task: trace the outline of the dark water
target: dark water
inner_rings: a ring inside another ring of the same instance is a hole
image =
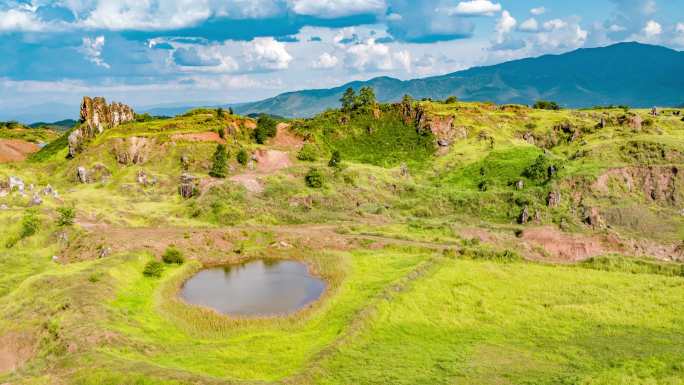
[[[325,281],[310,275],[305,264],[293,261],[271,260],[256,260],[239,265],[211,268],[200,271],[183,285],[180,294],[181,298],[188,303],[215,309],[222,314],[248,316],[286,314],[291,313],[318,299],[325,289]]]

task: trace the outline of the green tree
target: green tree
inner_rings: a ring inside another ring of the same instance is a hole
[[[257,127],[254,133],[255,141],[260,144],[264,144],[268,139],[274,137],[277,132],[277,123],[274,119],[267,115],[260,115],[257,121]]]
[[[345,91],[343,95],[340,100],[340,101],[342,105],[342,111],[347,112],[349,112],[353,109],[356,102],[357,97],[355,92],[353,88],[349,87]]]
[[[339,167],[341,164],[341,155],[339,151],[338,150],[334,150],[328,164],[329,167]]]
[[[173,246],[169,246],[165,251],[162,257],[163,262],[167,264],[177,264],[181,265],[185,262],[185,258],[180,250]]]
[[[218,144],[214,153],[213,158],[213,162],[212,167],[209,173],[212,177],[221,178],[225,178],[227,174],[227,158],[228,156],[225,145],[221,144]]]
[[[243,148],[242,149],[241,147],[236,156],[236,160],[237,160],[239,164],[243,165],[247,165],[249,159],[249,155],[247,151]]]
[[[324,183],[324,179],[322,173],[316,168],[311,168],[305,176],[305,181],[307,186],[311,188],[322,188]]]
[[[458,98],[457,97],[452,95],[452,96],[447,97],[445,101],[446,104],[452,104],[458,102]]]
[[[377,102],[375,94],[373,88],[369,87],[362,87],[360,90],[358,100],[358,104],[360,108],[369,109],[375,106]]]
[[[224,113],[224,112],[223,108],[219,107],[218,109],[217,107],[216,113],[218,118],[221,119],[223,117]]]
[[[548,170],[552,165],[548,158],[544,155],[539,155],[533,164],[532,164],[525,169],[523,173],[524,176],[530,179],[540,183],[547,181],[549,177]]]
[[[533,108],[537,109],[554,110],[560,110],[560,106],[555,102],[551,101],[539,100],[534,103]]]
[[[142,274],[148,277],[160,277],[164,269],[164,268],[163,264],[158,261],[154,260],[148,262],[145,266]]]

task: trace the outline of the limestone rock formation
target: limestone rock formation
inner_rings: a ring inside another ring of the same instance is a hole
[[[557,207],[560,203],[561,199],[561,195],[560,192],[552,191],[548,193],[547,199],[547,203],[548,207],[552,207],[550,208]]]
[[[151,142],[149,139],[142,137],[130,137],[126,138],[118,138],[114,140],[113,151],[118,163],[123,165],[142,164],[146,162],[150,152]]]
[[[24,182],[20,178],[12,176],[10,176],[9,179],[9,189],[10,191],[14,191],[15,189],[20,192],[24,192],[25,186]]]
[[[530,219],[529,209],[528,206],[525,206],[521,212],[518,218],[518,222],[519,224],[523,224],[527,223]]]
[[[457,127],[453,124],[455,120],[454,116],[441,116],[428,114],[423,107],[419,105],[415,106],[410,102],[401,102],[398,107],[406,125],[414,125],[419,133],[431,132],[435,138],[437,146],[442,147],[448,147],[455,141],[466,138],[468,134],[466,127]]]
[[[105,99],[101,97],[89,98],[91,97],[84,97],[81,105],[80,116],[81,125],[68,136],[69,150],[69,156],[72,157],[83,150],[84,143],[88,140],[104,132],[105,130],[134,120],[135,116],[133,109],[125,104],[117,103],[107,104]]]
[[[197,178],[187,173],[183,173],[180,178],[179,193],[182,197],[187,199],[192,197],[196,194],[197,190]]]

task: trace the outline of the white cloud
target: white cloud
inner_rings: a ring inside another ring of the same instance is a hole
[[[677,23],[676,28],[675,27],[676,32],[680,34],[684,34],[684,23]]]
[[[393,55],[394,60],[408,73],[411,72],[412,57],[411,53],[407,50],[402,50],[404,51],[395,52]]]
[[[145,1],[135,0],[101,0],[80,24],[87,28],[115,30],[135,29],[140,30],[158,30],[182,28],[194,25],[210,17],[212,13],[211,9],[206,6],[206,1],[183,0],[169,1],[161,1],[149,0]]]
[[[642,31],[644,35],[648,38],[652,38],[656,37],[662,33],[662,26],[657,22],[653,20],[649,20],[646,24]]]
[[[34,13],[29,10],[10,9],[6,11],[0,11],[0,32],[7,31],[26,31],[33,32],[45,29],[45,25],[37,19]]]
[[[448,13],[451,16],[455,15],[464,16],[492,16],[496,13],[502,10],[501,4],[492,2],[488,0],[472,0],[470,1],[465,1],[459,2],[457,6],[449,10]]]
[[[94,38],[86,37],[82,38],[82,45],[80,51],[84,54],[87,59],[98,66],[105,68],[110,68],[110,65],[105,62],[104,61],[101,56],[105,43],[105,36],[98,36]]]
[[[303,15],[315,16],[323,18],[332,18],[348,16],[363,13],[378,13],[383,12],[386,8],[385,0],[288,0],[289,7],[296,13]]]
[[[506,35],[512,31],[516,27],[517,23],[516,19],[512,17],[508,11],[504,10],[501,15],[495,27],[496,37],[496,43],[501,44],[505,41]]]
[[[529,18],[521,23],[518,28],[520,31],[525,32],[537,32],[539,28],[539,25],[536,19],[532,18]]]
[[[329,69],[335,67],[339,61],[337,57],[326,52],[322,53],[317,59],[312,62],[312,68],[321,69]]]
[[[387,15],[386,19],[389,21],[397,22],[402,20],[403,18],[400,14],[396,13],[392,13],[388,15]]]
[[[353,45],[347,49],[346,63],[347,67],[361,72],[368,71],[376,71],[380,70],[385,71],[393,69],[393,63],[388,45],[376,43],[374,39],[369,39],[365,42],[360,44]]]
[[[244,44],[245,61],[250,64],[253,69],[278,70],[287,69],[290,63],[293,59],[286,49],[283,43],[275,40],[273,37],[258,37],[249,42]]]
[[[540,7],[532,8],[530,11],[531,14],[537,16],[544,14],[546,12],[546,8],[542,6],[543,7]]]
[[[567,27],[568,23],[567,22],[560,19],[553,19],[548,21],[543,24],[543,28],[548,31],[553,31],[563,29]]]

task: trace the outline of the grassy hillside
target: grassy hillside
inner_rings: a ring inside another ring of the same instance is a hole
[[[259,120],[210,109],[197,109],[178,117],[125,123],[92,138],[75,157],[67,159],[68,131],[25,162],[0,165],[0,190],[10,175],[24,179],[27,194],[12,192],[0,197],[0,383],[25,384],[680,384],[684,375],[684,215],[684,124],[682,111],[611,108],[547,110],[491,103],[414,101],[410,103],[346,110],[329,110],[312,118],[285,121]],[[186,280],[205,267],[265,258],[302,261],[328,285],[322,297],[297,313],[280,317],[242,319],[184,303],[177,295]],[[163,265],[159,278],[142,274],[149,262],[160,260],[169,245],[181,251],[187,262]],[[218,144],[227,150],[225,178],[213,177]],[[29,204],[35,193],[43,199],[40,205]],[[85,183],[79,180],[79,168],[86,172]],[[57,193],[42,190],[49,184]]]

